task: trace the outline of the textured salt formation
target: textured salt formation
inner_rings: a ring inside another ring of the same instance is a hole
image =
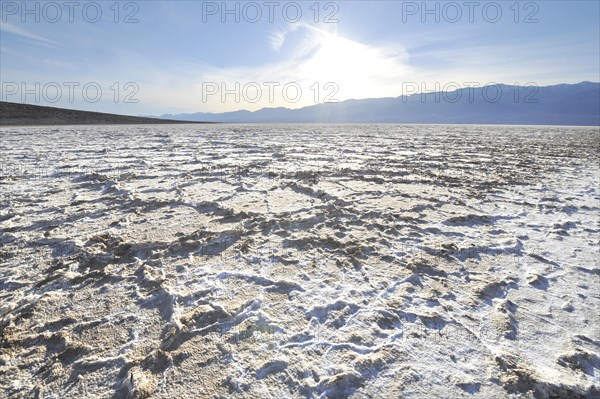
[[[599,247],[600,227],[599,159],[600,137],[597,130],[584,128],[412,126],[217,126],[2,128],[1,148],[0,387],[5,397],[42,398],[357,397],[591,398],[600,395]]]

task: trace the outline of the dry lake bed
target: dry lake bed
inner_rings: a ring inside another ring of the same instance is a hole
[[[595,128],[475,126],[313,125],[190,125],[138,126],[4,127],[0,129],[0,397],[20,398],[599,398],[600,392],[600,132]]]

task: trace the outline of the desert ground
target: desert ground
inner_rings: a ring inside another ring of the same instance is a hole
[[[598,128],[498,126],[292,125],[142,125],[136,126],[2,127],[0,150],[0,397],[18,398],[599,398],[600,389],[600,134]]]

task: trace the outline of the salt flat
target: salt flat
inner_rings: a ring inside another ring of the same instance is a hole
[[[295,126],[173,125],[169,126],[113,126],[1,128],[0,223],[0,390],[9,398],[196,398],[229,397],[252,398],[600,398],[600,133],[597,128],[474,126],[307,125]]]

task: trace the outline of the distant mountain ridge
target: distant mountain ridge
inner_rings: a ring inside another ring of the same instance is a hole
[[[575,84],[561,84],[549,86],[531,87],[516,86],[500,84],[475,88],[464,88],[454,91],[419,94],[389,98],[350,100],[337,103],[317,104],[298,109],[280,108],[264,108],[253,112],[245,110],[221,113],[166,114],[159,117],[177,120],[221,122],[292,123],[421,123],[444,124],[512,124],[600,126],[600,83],[590,82],[582,82]]]

